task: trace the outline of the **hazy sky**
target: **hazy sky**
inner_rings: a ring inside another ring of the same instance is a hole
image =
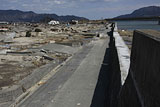
[[[85,17],[91,19],[97,19],[113,17],[123,14],[130,13],[134,10],[145,6],[154,6],[152,5],[160,6],[160,0],[0,0],[0,10],[15,9],[27,11],[33,11],[39,13],[55,13],[59,15],[76,15]]]

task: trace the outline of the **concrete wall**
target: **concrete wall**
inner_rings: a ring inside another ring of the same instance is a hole
[[[117,29],[115,25],[114,31],[109,33],[110,37],[110,63],[109,84],[110,82],[109,89],[107,95],[108,95],[108,99],[106,100],[107,104],[107,107],[160,107],[160,96],[159,92],[160,88],[160,33],[159,33],[155,31],[148,30],[134,31],[133,43],[132,44],[131,56],[130,58],[130,53],[123,40],[117,31]]]
[[[109,98],[107,105],[107,107],[109,106],[112,107],[117,107],[118,100],[117,98],[119,97],[117,97],[121,88],[121,74],[119,62],[118,57],[117,47],[116,49],[115,45],[115,41],[113,37],[113,41],[110,45],[110,57],[109,62],[110,60],[110,64],[109,67],[110,65],[110,70],[107,72],[110,72],[108,77],[109,79],[109,83],[108,96],[108,100]]]
[[[160,86],[160,40],[155,37],[151,32],[141,31],[135,31],[134,34],[132,47],[131,58],[131,62],[130,67],[129,74],[120,92],[119,101],[119,107],[160,107],[160,92],[159,94]]]
[[[108,31],[108,34],[110,38],[109,49],[108,48],[109,53],[108,51],[109,57],[109,70],[105,71],[107,72],[106,75],[107,80],[106,83],[107,84],[106,93],[105,107],[117,107],[118,102],[118,98],[117,100],[119,93],[119,92],[121,88],[121,73],[119,61],[118,53],[115,41],[114,32],[114,25],[110,26],[112,27],[112,29],[109,33]]]

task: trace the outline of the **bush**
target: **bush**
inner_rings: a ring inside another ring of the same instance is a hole
[[[40,29],[35,29],[35,32],[42,32],[42,30]]]
[[[26,37],[31,37],[31,31],[27,31],[26,33]]]

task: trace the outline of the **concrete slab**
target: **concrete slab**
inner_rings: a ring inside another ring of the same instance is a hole
[[[116,24],[115,29],[113,35],[115,39],[115,43],[117,50],[120,64],[121,74],[121,78],[122,86],[124,84],[129,72],[130,62],[130,50],[129,49],[120,35],[119,35],[117,26]]]
[[[106,48],[108,47],[108,39],[104,39],[106,40],[100,40],[92,42],[91,44],[86,46],[79,52],[64,66],[45,84],[41,87],[33,94],[22,102],[19,106],[20,107],[74,107],[78,106],[85,107],[89,107],[91,104],[94,92],[97,82],[99,73],[104,56]]]
[[[78,106],[83,107],[90,107],[94,92],[98,78],[99,73],[104,56],[105,50],[107,47],[107,43],[109,43],[105,40],[101,40],[97,42],[96,41],[95,45],[87,56],[82,62],[78,68],[72,76],[64,85],[62,89],[58,92],[53,100],[54,101],[50,103],[45,107],[74,107]]]
[[[50,44],[45,45],[39,48],[43,49],[48,50],[55,52],[60,52],[69,54],[73,54],[77,52],[79,48],[77,47],[75,47],[77,48],[68,46],[57,44],[52,43]]]

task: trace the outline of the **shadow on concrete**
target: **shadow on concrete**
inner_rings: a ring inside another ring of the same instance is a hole
[[[107,104],[105,104],[107,89],[108,91],[107,87],[109,87],[109,75],[110,75],[108,71],[109,71],[109,48],[107,48],[106,51],[104,58],[104,60],[100,70],[98,81],[96,87],[92,101],[91,107],[103,107]]]
[[[105,54],[102,66],[101,67],[99,75],[98,80],[94,94],[91,105],[90,107],[117,107],[118,101],[118,97],[121,87],[121,77],[120,66],[118,56],[117,50],[115,46],[115,42],[114,40],[113,33],[110,33],[110,39],[109,48],[107,48]]]

